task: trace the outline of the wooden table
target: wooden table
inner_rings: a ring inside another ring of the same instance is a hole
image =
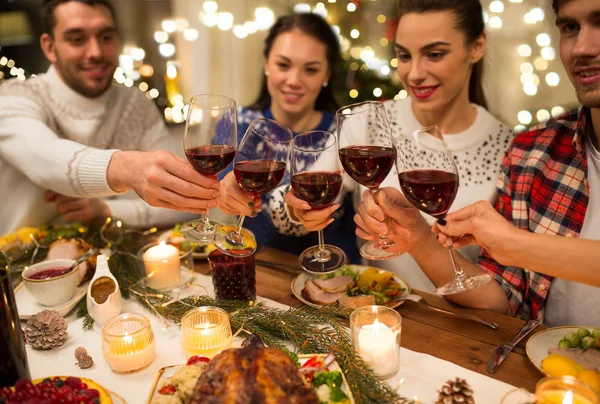
[[[418,291],[412,291],[422,296],[430,304],[452,310],[470,313],[495,322],[500,325],[500,330],[495,330],[473,321],[434,311],[418,303],[407,301],[397,309],[403,318],[402,337],[402,346],[413,351],[428,354],[490,377],[533,392],[537,381],[543,376],[528,359],[525,353],[526,339],[519,343],[494,374],[487,373],[486,365],[495,347],[505,343],[515,336],[524,323],[522,320],[487,310],[468,309],[446,302],[442,297]],[[291,306],[295,306],[303,304],[291,292],[290,284],[296,274],[256,265],[257,295]],[[262,248],[257,254],[257,259],[278,263],[284,263],[300,270],[297,260],[297,256],[268,248]],[[209,272],[207,263],[198,262],[195,267],[196,271],[205,274]]]

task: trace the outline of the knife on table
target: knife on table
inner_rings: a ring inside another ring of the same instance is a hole
[[[487,371],[490,373],[494,373],[499,366],[513,349],[515,345],[519,343],[523,338],[539,325],[539,320],[528,320],[513,339],[507,343],[503,345],[497,346],[494,350],[487,364]]]

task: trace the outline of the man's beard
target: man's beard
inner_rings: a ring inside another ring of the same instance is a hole
[[[576,93],[578,101],[582,104],[590,108],[600,108],[600,85],[596,84],[577,87],[576,89]]]
[[[55,65],[61,76],[64,82],[73,90],[83,96],[90,98],[95,98],[100,96],[105,93],[112,83],[112,80],[109,79],[104,87],[100,89],[87,87],[82,81],[77,79],[76,75],[71,75],[69,71],[64,68],[64,65],[57,52],[56,55],[56,61]]]

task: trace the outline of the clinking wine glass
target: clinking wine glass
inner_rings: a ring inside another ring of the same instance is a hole
[[[235,101],[227,97],[219,95],[202,94],[192,97],[188,111],[184,137],[184,148],[187,159],[197,172],[206,176],[215,177],[231,163],[235,155],[237,143],[237,117]],[[207,214],[201,214],[199,219],[185,223],[181,229],[181,234],[186,240],[202,244],[212,244],[216,230],[221,225],[210,221]]]
[[[236,180],[243,191],[254,196],[259,196],[271,192],[282,180],[285,174],[293,137],[292,132],[286,127],[273,120],[260,118],[251,122],[238,148],[234,161],[234,173]],[[241,214],[236,226],[220,226],[215,236],[215,244],[218,249],[227,254],[239,256],[247,256],[253,253],[256,245],[256,241],[249,232],[242,231],[242,226],[245,216]]]
[[[376,202],[378,189],[380,185],[388,175],[393,166],[395,159],[395,151],[392,144],[391,130],[383,104],[377,101],[368,101],[343,107],[336,112],[338,139],[339,157],[345,171],[358,183],[370,189]],[[383,260],[390,259],[400,254],[391,250],[396,244],[385,235],[380,235],[378,240],[364,243],[360,251],[362,256],[371,260]]]
[[[309,131],[295,136],[293,142],[291,165],[292,176],[291,181],[292,190],[295,196],[305,201],[314,209],[323,209],[332,205],[341,191],[342,183],[342,177],[337,156],[338,151],[336,137],[328,131]],[[333,272],[344,266],[345,258],[344,251],[335,246],[324,244],[323,230],[318,230],[319,244],[303,251],[299,258],[299,262],[302,268],[309,273],[320,274]]]
[[[438,126],[431,126],[406,134],[401,133],[393,139],[397,156],[396,163],[400,186],[404,195],[410,203],[423,212],[432,216],[436,219],[443,218],[450,208],[456,196],[459,184],[458,169],[451,153],[448,149]],[[462,269],[455,249],[450,245],[449,250],[455,273],[453,280],[437,289],[438,293],[444,295],[460,293],[480,286],[492,279],[488,274],[469,276]]]

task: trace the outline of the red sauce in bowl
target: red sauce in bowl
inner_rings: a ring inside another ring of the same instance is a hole
[[[61,276],[69,272],[69,267],[55,267],[57,268],[52,268],[38,272],[32,275],[27,277],[28,279],[35,280],[44,280],[53,278]]]

